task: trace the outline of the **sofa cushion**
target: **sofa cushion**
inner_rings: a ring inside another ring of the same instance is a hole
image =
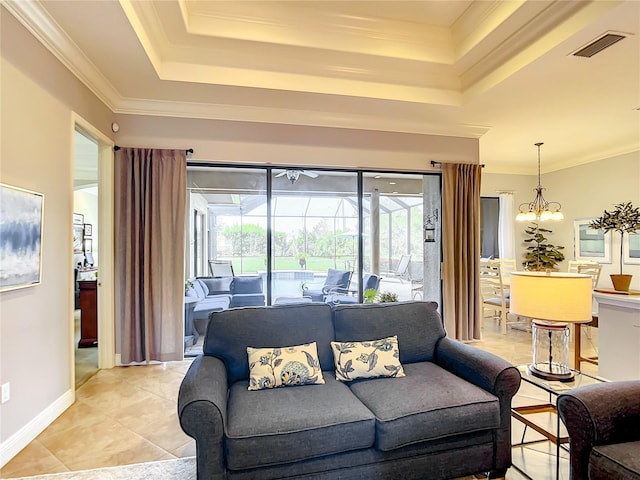
[[[315,384],[323,384],[324,380],[317,355],[316,342],[306,344],[280,348],[257,348],[247,347],[247,351],[249,366],[249,390],[258,390],[269,388]]]
[[[204,277],[197,279],[201,282],[207,287],[208,291],[208,295],[229,294],[231,282],[233,281],[233,277],[228,277],[214,278]]]
[[[202,284],[201,283],[198,279],[194,279],[192,283],[193,283],[193,289],[194,289],[196,293],[198,298],[202,299],[202,298],[206,297],[207,294],[203,288]]]
[[[589,478],[593,480],[616,479],[623,479],[627,480],[636,479],[640,479],[640,441],[636,441],[607,445],[595,446],[590,454],[589,465]]]
[[[196,279],[195,282],[197,282],[202,290],[204,294],[205,297],[209,295],[209,289],[206,283],[204,282],[200,279]]]
[[[238,294],[261,294],[263,291],[263,284],[262,277],[258,276],[251,277],[234,277],[233,281],[231,284],[231,293],[235,295]]]
[[[385,451],[396,449],[414,443],[489,429],[498,428],[500,424],[500,408],[498,398],[476,386],[465,381],[431,362],[404,364],[406,377],[357,380],[349,384],[352,391],[376,417],[376,445],[378,449]]]
[[[324,285],[327,287],[340,287],[346,289],[349,287],[350,280],[352,275],[351,271],[342,270],[328,269],[326,279]]]
[[[256,348],[269,347],[283,347],[313,342],[317,343],[319,360],[323,370],[333,370],[334,366],[330,342],[334,340],[334,333],[330,306],[323,303],[309,303],[260,307],[249,307],[225,310],[211,314],[210,323],[204,342],[203,353],[221,358],[226,366],[230,384],[243,379],[248,379],[249,372],[246,349],[249,346]]]
[[[264,294],[233,294],[231,298],[231,302],[230,306],[233,307],[258,306],[265,306],[265,298]]]
[[[385,339],[363,342],[331,342],[336,369],[336,379],[343,381],[350,381],[360,378],[389,377],[401,377],[405,376],[402,366],[399,360],[398,338],[394,336]]]
[[[342,452],[372,447],[375,441],[375,419],[372,413],[354,396],[346,385],[337,381],[331,372],[324,371],[325,385],[310,385],[303,388],[284,388],[247,391],[248,381],[237,382],[231,386],[228,399],[228,409],[226,437],[226,461],[229,469],[236,470],[293,462]]]
[[[445,334],[441,319],[436,309],[438,305],[433,302],[401,302],[390,303],[351,305],[339,305],[334,307],[335,341],[341,342],[352,341],[364,341],[374,338],[382,338],[397,336],[400,347],[400,361],[402,365],[413,362],[430,361],[434,359],[436,344]]]

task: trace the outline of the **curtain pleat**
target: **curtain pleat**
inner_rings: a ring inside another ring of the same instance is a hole
[[[121,363],[181,360],[183,356],[184,342],[183,338],[184,264],[183,256],[186,195],[186,154],[184,150],[165,150],[122,148],[116,154],[116,236],[115,241],[116,299],[116,337],[120,343]]]
[[[449,337],[464,341],[479,340],[482,314],[479,281],[480,235],[480,200],[481,166],[476,164],[446,164],[442,165],[443,175],[442,199],[443,287],[443,315],[445,328]]]
[[[499,212],[498,235],[498,245],[500,257],[510,259],[515,257],[515,228],[514,221],[515,217],[514,210],[514,197],[513,193],[507,192],[501,192],[499,195],[499,202],[500,208]]]

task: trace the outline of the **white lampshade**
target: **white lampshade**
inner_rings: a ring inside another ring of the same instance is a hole
[[[592,321],[592,279],[590,275],[581,274],[550,272],[512,272],[510,280],[510,313],[534,319],[556,322],[572,322],[579,323]]]

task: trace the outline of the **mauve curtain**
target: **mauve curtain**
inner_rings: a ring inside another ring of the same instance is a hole
[[[464,341],[468,341],[480,339],[481,317],[482,313],[479,283],[480,236],[480,198],[481,166],[477,164],[451,164],[443,163],[442,168],[443,172],[442,203],[443,216],[442,221],[443,266],[442,270],[443,280],[443,315],[445,328],[449,337]]]
[[[183,356],[184,253],[186,186],[186,152],[182,150],[165,150],[130,148],[121,148],[116,154],[115,174],[116,202],[116,216],[115,223],[116,315],[120,328],[119,332],[121,363],[181,360]]]

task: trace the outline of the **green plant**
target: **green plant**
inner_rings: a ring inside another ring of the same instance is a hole
[[[528,226],[524,233],[530,237],[523,241],[529,245],[526,250],[525,261],[521,264],[528,270],[538,271],[550,269],[555,269],[558,263],[564,260],[564,254],[560,251],[565,248],[562,246],[558,246],[548,243],[548,239],[543,234],[553,232],[548,229],[540,228],[537,223],[533,223],[532,225]]]
[[[620,256],[619,260],[620,270],[620,274],[622,274],[623,262],[623,242],[625,233],[634,233],[640,230],[640,209],[637,207],[634,208],[631,202],[615,204],[615,209],[610,212],[604,209],[602,216],[593,220],[589,226],[595,229],[602,229],[606,233],[613,231],[620,233]]]
[[[398,296],[396,293],[390,292],[381,292],[378,297],[378,301],[381,303],[386,303],[397,302],[398,300]]]
[[[193,281],[192,283],[189,279],[185,280],[184,289],[184,293],[186,297],[188,293],[188,292],[191,287],[193,287]]]
[[[374,303],[376,298],[378,295],[378,293],[376,289],[370,288],[372,289],[367,289],[363,292],[364,302],[365,303]]]

